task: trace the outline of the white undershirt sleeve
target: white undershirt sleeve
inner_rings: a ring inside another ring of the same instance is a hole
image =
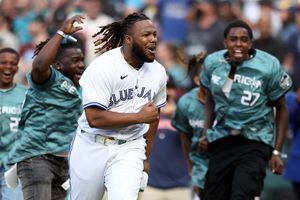
[[[229,97],[231,89],[232,89],[233,81],[234,80],[228,77],[227,78],[227,79],[222,89],[222,90],[227,98]]]

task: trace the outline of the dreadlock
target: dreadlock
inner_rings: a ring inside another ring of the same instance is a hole
[[[43,41],[36,45],[35,52],[34,50],[34,55],[31,57],[33,58],[38,55],[38,54],[41,50],[46,44],[46,42],[47,44],[50,39],[48,38],[44,41]]]
[[[82,49],[81,44],[78,44],[81,42],[72,42],[67,39],[63,39],[61,43],[57,53],[56,55],[56,59],[61,59],[62,53],[65,49],[74,48],[78,48]],[[38,55],[42,48],[48,43],[50,39],[49,38],[47,39],[46,40],[41,42],[37,45],[36,44],[36,48],[34,52],[33,58],[37,55]]]
[[[114,22],[105,26],[100,26],[100,31],[93,35],[93,39],[94,38],[99,35],[100,35],[104,34],[102,38],[98,39],[94,42],[95,48],[96,46],[95,53],[106,51],[121,46],[123,42],[125,34],[126,34],[136,22],[144,20],[150,20],[147,16],[142,13],[138,13],[134,12],[134,13],[130,14],[125,18],[122,20]]]

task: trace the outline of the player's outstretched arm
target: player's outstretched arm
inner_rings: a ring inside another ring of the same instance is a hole
[[[34,60],[33,59],[32,70],[32,77],[33,81],[39,84],[43,83],[49,78],[51,74],[50,65],[54,63],[57,52],[60,46],[60,44],[64,37],[61,35],[57,33],[48,41],[38,53]],[[82,27],[78,27],[73,26],[73,23],[76,22],[81,24],[83,19],[85,19],[81,16],[77,15],[67,20],[66,20],[60,29],[64,34],[69,35],[70,35],[82,29]]]
[[[145,104],[142,108],[138,113],[121,113],[104,110],[102,110],[98,108],[93,107],[89,107],[85,109],[85,113],[90,127],[97,128],[101,128],[105,129],[112,128],[117,128],[126,126],[134,124],[145,123],[149,124],[158,120],[159,117],[157,108],[153,102],[148,102],[150,103]]]
[[[286,136],[286,132],[288,128],[288,110],[286,104],[285,97],[283,96],[273,104],[276,108],[276,136],[275,145],[274,149],[280,152],[281,152],[282,147]],[[272,154],[271,162],[271,166],[272,172],[278,174],[282,174],[283,172],[284,165],[281,159],[281,155],[276,155]]]

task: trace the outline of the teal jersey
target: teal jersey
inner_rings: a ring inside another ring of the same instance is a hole
[[[75,133],[77,126],[77,121],[82,112],[81,100],[80,93],[71,80],[52,67],[51,70],[51,76],[47,82],[41,85],[33,83],[30,72],[27,77],[30,84],[30,87],[26,95],[19,125],[19,134],[20,138],[16,141],[15,148],[10,152],[9,159],[9,163],[15,163],[31,157],[46,154],[52,154],[69,151],[71,141]]]
[[[192,175],[192,180],[193,184],[203,188],[204,184],[204,180],[207,169],[207,158],[205,154],[199,152],[198,145],[199,141],[202,136],[202,132],[204,123],[204,105],[198,99],[197,95],[199,88],[194,88],[179,99],[176,110],[171,122],[174,127],[183,134],[188,134],[192,139],[191,150],[189,156],[194,165]]]
[[[13,88],[4,90],[5,89],[0,89],[0,123],[1,121],[0,128],[0,162],[2,163],[4,162],[4,158],[8,153],[11,149],[13,145],[13,141],[15,141],[17,136],[18,125],[20,118],[22,108],[22,104],[24,100],[26,91],[26,87],[22,85],[16,84]]]
[[[179,99],[175,113],[173,117],[172,118],[172,125],[178,130],[184,134],[189,134],[192,139],[192,150],[190,155],[190,159],[194,162],[195,162],[200,158],[203,156],[198,154],[197,148],[199,140],[202,136],[202,131],[204,123],[204,104],[203,104],[198,100],[197,93],[199,89],[200,88],[194,88]]]
[[[256,50],[253,56],[238,66],[234,78],[232,88],[227,98],[222,89],[227,79],[231,67],[226,61],[224,56],[227,51],[223,50],[210,55],[205,59],[204,68],[201,74],[201,84],[205,87],[209,89],[213,96],[215,103],[216,124],[207,131],[207,139],[211,142],[231,134],[231,130],[237,130],[250,139],[261,141],[269,145],[273,145],[275,132],[275,124],[273,107],[269,103],[277,100],[293,87],[290,77],[281,67],[279,62],[276,58],[269,54],[260,50]]]

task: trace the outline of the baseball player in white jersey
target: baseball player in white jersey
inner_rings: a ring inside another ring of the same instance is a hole
[[[138,195],[142,178],[143,170],[148,171],[149,167],[147,162],[158,125],[159,113],[159,108],[165,105],[166,99],[166,73],[164,67],[155,60],[155,52],[157,41],[156,28],[145,14],[134,13],[129,15],[123,20],[104,26],[98,34],[104,33],[104,38],[95,42],[101,46],[98,51],[108,50],[92,62],[79,81],[83,91],[83,106],[85,110],[80,118],[77,133],[73,143],[70,160],[71,200],[98,200],[102,199],[105,188],[107,191],[109,200],[136,200]]]

